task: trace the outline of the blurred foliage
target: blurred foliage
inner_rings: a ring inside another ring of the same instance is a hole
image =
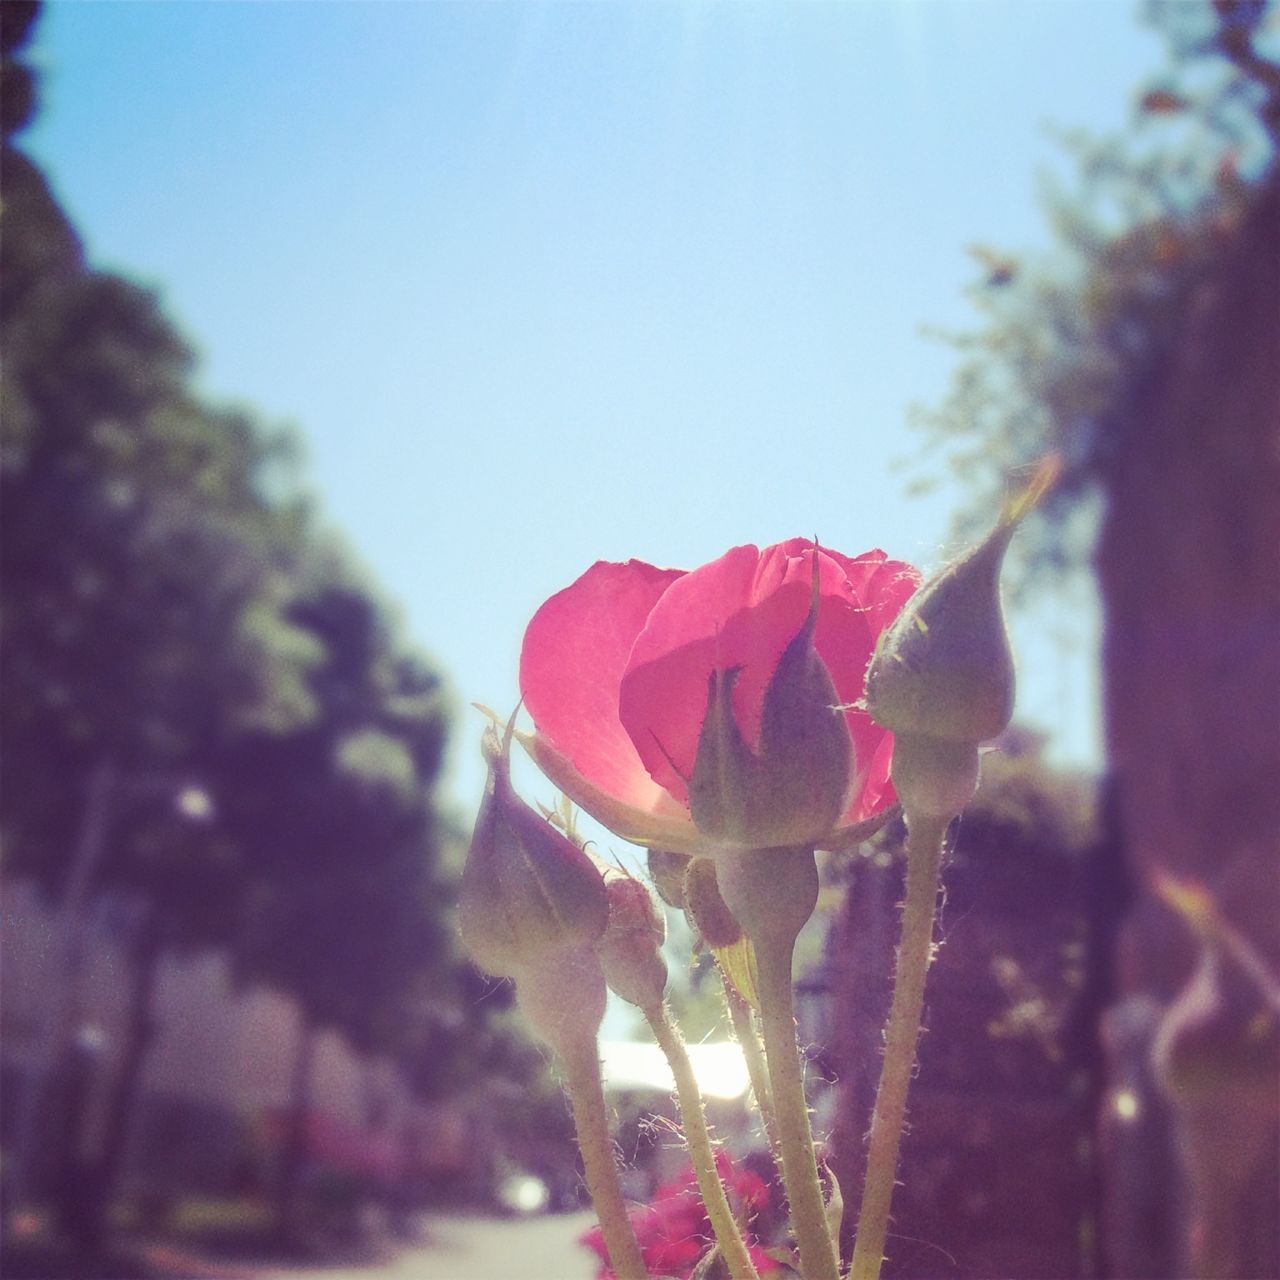
[[[981,245],[971,249],[982,274],[970,293],[982,325],[972,333],[943,335],[963,356],[951,390],[940,407],[917,412],[930,455],[942,446],[955,473],[978,492],[965,534],[996,505],[1008,472],[1056,449],[1066,465],[1061,479],[1034,519],[1016,554],[1023,569],[1069,569],[1087,560],[1096,529],[1096,498],[1133,422],[1133,407],[1188,320],[1188,300],[1220,267],[1249,211],[1276,177],[1276,144],[1280,118],[1280,7],[1257,0],[1191,0],[1176,4],[1149,0],[1143,15],[1168,40],[1169,67],[1135,93],[1132,126],[1119,138],[1067,133],[1061,141],[1077,159],[1080,180],[1070,193],[1050,183],[1046,195],[1056,247],[1041,261]]]
[[[998,876],[1000,867],[1028,880],[1029,891],[1035,893],[1034,880],[1048,867],[1069,869],[1096,849],[1102,837],[1098,779],[1086,771],[1058,767],[1045,760],[1046,734],[1014,723],[983,755],[980,788],[950,833],[949,866],[965,871],[977,867],[983,875]],[[859,857],[851,862],[835,859],[829,864],[825,878],[831,886],[843,886],[864,861],[882,869],[905,859],[906,826],[900,814],[861,847]],[[834,892],[829,905],[835,907],[843,899]],[[948,887],[948,907],[954,906]]]
[[[967,833],[963,843],[980,841],[988,851],[999,850],[1002,857],[1035,859],[1076,859],[1093,849],[1100,837],[1096,779],[1086,774],[1051,766],[1044,760],[1045,735],[1015,726],[1001,737],[997,749],[984,754],[981,784],[975,798],[963,816],[961,828],[978,828],[980,833]]]
[[[1046,763],[1043,736],[1014,726],[984,758],[979,792],[949,833],[935,961],[930,969],[926,1018],[894,1206],[896,1232],[889,1274],[905,1278],[970,1275],[1094,1275],[1083,1225],[1096,1208],[1090,1145],[1099,1080],[1095,1020],[1108,995],[1108,930],[1127,902],[1122,865],[1105,839],[1097,779]],[[822,1058],[840,1090],[833,1146],[837,1176],[853,1185],[862,1174],[866,1134],[876,1089],[898,932],[895,918],[905,885],[905,826],[898,818],[860,849],[860,856],[828,866],[828,883],[847,885],[817,977],[834,996]],[[944,1241],[951,1260],[943,1262],[934,1242]]]
[[[35,109],[35,79],[21,55],[39,6],[6,0],[3,18],[3,273],[0,277],[0,502],[3,514],[0,696],[6,773],[0,827],[5,873],[32,876],[58,898],[85,844],[90,777],[108,770],[105,841],[92,888],[125,893],[161,925],[165,948],[217,945],[230,949],[243,977],[273,984],[298,998],[313,1024],[338,1027],[361,1049],[393,1051],[424,1095],[471,1083],[455,1062],[460,1022],[485,1023],[491,1006],[460,1014],[469,981],[447,926],[458,836],[438,812],[436,789],[448,723],[448,704],[438,673],[403,644],[375,590],[317,519],[298,487],[289,444],[248,412],[210,404],[193,389],[194,356],[153,293],[93,266],[44,178],[13,140]]]

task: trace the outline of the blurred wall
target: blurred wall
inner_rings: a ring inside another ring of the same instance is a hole
[[[259,986],[236,990],[227,956],[215,951],[161,959],[153,1011],[157,1031],[144,1068],[141,1102],[132,1129],[127,1174],[136,1181],[175,1177],[181,1184],[211,1188],[235,1184],[250,1149],[263,1141],[265,1117],[287,1107],[300,1023],[298,1009],[290,998]],[[12,1143],[22,1100],[40,1061],[50,1018],[62,1004],[57,992],[67,944],[62,922],[29,881],[0,884],[0,969],[2,973],[0,1062],[3,1078],[0,1141]],[[120,1064],[127,996],[126,940],[137,916],[125,898],[103,896],[89,910],[86,975],[75,1016],[75,1035],[91,1066],[81,1146],[90,1153],[101,1139],[108,1088]],[[398,1130],[408,1119],[412,1103],[402,1079],[390,1061],[361,1058],[338,1032],[327,1031],[319,1035],[312,1086],[314,1108],[345,1130]]]

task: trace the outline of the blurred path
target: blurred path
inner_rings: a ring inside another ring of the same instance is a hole
[[[576,1243],[576,1238],[594,1222],[594,1214],[587,1212],[522,1219],[495,1219],[472,1216],[429,1216],[430,1244],[409,1249],[389,1263],[366,1266],[312,1267],[262,1270],[255,1273],[254,1280],[591,1280],[594,1274],[593,1255]]]

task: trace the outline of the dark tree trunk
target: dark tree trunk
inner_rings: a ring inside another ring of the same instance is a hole
[[[95,1063],[93,1054],[76,1038],[84,1020],[84,988],[88,946],[87,903],[98,869],[107,850],[116,773],[110,760],[99,760],[89,772],[84,808],[76,844],[61,892],[58,930],[61,941],[55,955],[61,967],[56,973],[37,1059],[23,1090],[16,1118],[9,1192],[18,1203],[32,1192],[50,1190],[57,1199],[60,1184],[80,1158],[83,1113]]]
[[[105,1128],[98,1157],[79,1168],[63,1206],[77,1246],[87,1254],[99,1253],[104,1240],[107,1215],[120,1181],[132,1123],[137,1109],[145,1061],[155,1035],[153,1002],[162,948],[162,925],[159,911],[152,904],[139,925],[130,952],[130,986],[121,1059],[107,1104]]]
[[[1237,974],[1215,938],[1200,936],[1163,904],[1157,885],[1167,876],[1202,887],[1230,928],[1273,972],[1280,971],[1280,249],[1280,194],[1274,182],[1240,232],[1229,259],[1194,300],[1180,338],[1147,386],[1107,475],[1107,509],[1097,554],[1105,616],[1104,665],[1107,740],[1124,837],[1139,895],[1119,952],[1121,1002],[1112,1013],[1116,1043],[1143,1039],[1155,1062],[1181,1154],[1180,1186],[1164,1188],[1166,1204],[1184,1195],[1186,1232],[1170,1256],[1148,1258],[1141,1274],[1280,1275],[1276,1225],[1276,1082],[1267,1065],[1266,1028],[1266,1000]],[[1130,1237],[1139,1224],[1115,1222],[1115,1238]],[[1208,1084],[1198,1090],[1189,1083],[1188,1062]],[[1209,1026],[1198,1050],[1189,1031]]]
[[[309,1125],[312,1108],[312,1080],[318,1030],[304,1009],[300,1009],[300,1017],[290,1090],[290,1102],[283,1139],[277,1185],[277,1223],[282,1239],[292,1247],[302,1242],[304,1180],[308,1154]]]

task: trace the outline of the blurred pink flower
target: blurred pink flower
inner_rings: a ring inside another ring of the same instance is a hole
[[[652,1274],[686,1280],[712,1242],[713,1234],[698,1187],[692,1166],[657,1188],[650,1203],[635,1206],[629,1214],[645,1264]],[[770,1202],[770,1187],[760,1176],[748,1169],[737,1167],[723,1149],[716,1154],[717,1169],[736,1214],[749,1221]],[[601,1260],[596,1280],[614,1280],[601,1230],[597,1225],[583,1234],[578,1241],[595,1252]],[[782,1270],[779,1263],[764,1251],[749,1231],[745,1238],[753,1263],[761,1274]]]

